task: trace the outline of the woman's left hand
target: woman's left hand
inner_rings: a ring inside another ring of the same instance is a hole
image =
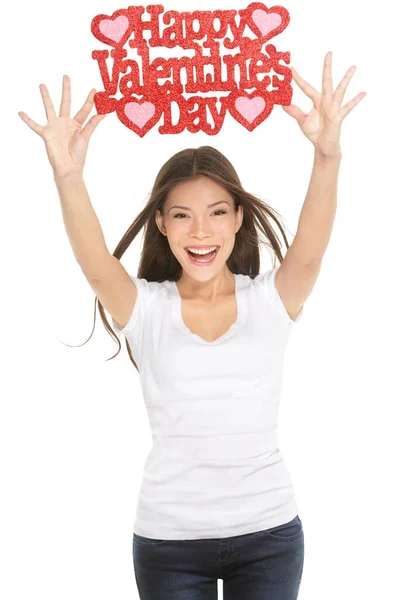
[[[367,92],[361,92],[341,108],[344,95],[350,80],[356,70],[355,66],[350,67],[333,94],[332,79],[332,52],[330,51],[325,55],[322,80],[322,93],[319,92],[298,75],[297,71],[292,67],[293,78],[298,85],[313,102],[313,107],[308,115],[299,109],[296,105],[282,106],[286,113],[295,118],[303,133],[314,145],[319,154],[325,157],[333,157],[341,155],[340,140],[341,125],[343,120],[347,115],[365,96]]]

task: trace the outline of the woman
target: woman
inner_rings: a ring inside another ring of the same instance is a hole
[[[140,598],[147,600],[217,599],[217,579],[224,580],[224,600],[290,600],[298,597],[304,558],[304,537],[291,479],[277,443],[277,418],[284,353],[292,325],[301,319],[302,308],[315,283],[330,236],[336,207],[336,185],[341,158],[340,123],[365,93],[341,107],[344,94],[355,67],[351,67],[333,94],[330,51],[325,57],[322,95],[293,71],[294,80],[314,102],[309,116],[293,105],[282,108],[295,119],[315,149],[314,169],[295,238],[283,259],[270,218],[278,225],[288,248],[287,238],[272,208],[245,191],[229,159],[210,146],[185,150],[170,158],[158,173],[149,201],[124,236],[112,256],[109,252],[85,187],[82,174],[89,138],[104,115],[95,115],[82,127],[93,106],[93,90],[73,120],[69,118],[71,98],[69,78],[64,77],[61,111],[58,118],[45,85],[40,86],[48,120],[42,127],[20,112],[22,119],[44,139],[60,197],[65,225],[76,258],[98,299],[103,323],[111,333],[103,307],[111,314],[115,332],[125,334],[130,358],[139,372],[154,442],[146,462],[137,511],[133,544],[135,572]],[[128,275],[119,260],[141,229],[146,228],[138,275]],[[262,231],[281,264],[260,275],[260,237]]]

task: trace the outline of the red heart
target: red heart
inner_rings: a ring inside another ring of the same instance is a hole
[[[161,118],[162,109],[151,98],[143,97],[142,99],[128,98],[117,104],[117,115],[121,122],[140,136],[143,137],[155,124]]]
[[[220,100],[225,102],[228,109],[234,118],[241,124],[251,132],[262,122],[268,117],[272,110],[274,105],[267,94],[263,95],[260,91],[256,90],[249,94],[241,90],[237,90]]]
[[[101,14],[93,18],[91,25],[91,30],[94,36],[101,41],[113,46],[117,46],[126,41],[127,32],[129,36],[130,24],[130,20],[126,9],[119,9],[111,17]]]
[[[125,15],[121,15],[113,19],[103,19],[99,24],[99,29],[105,36],[114,41],[119,42],[123,36],[127,29],[129,25],[129,19]]]
[[[254,2],[247,7],[246,12],[246,21],[249,27],[250,27],[257,37],[265,41],[275,36],[283,31],[288,25],[290,21],[289,13],[283,6],[275,6],[270,9],[266,8],[262,3]]]

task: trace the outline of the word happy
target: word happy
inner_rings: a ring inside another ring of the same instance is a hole
[[[179,134],[185,129],[193,133],[201,131],[213,136],[220,131],[227,112],[251,132],[269,116],[275,104],[290,105],[292,96],[290,68],[278,61],[290,62],[290,52],[277,52],[276,47],[265,42],[283,31],[290,21],[288,10],[278,5],[270,9],[256,1],[243,10],[227,10],[180,12],[171,10],[165,13],[162,5],[146,6],[147,14],[144,20],[145,6],[133,6],[118,10],[110,17],[102,14],[92,19],[91,30],[95,38],[114,48],[92,51],[92,58],[97,60],[105,91],[96,93],[94,100],[98,114],[115,112],[123,124],[142,137],[163,117],[163,123],[158,130],[161,134]],[[150,49],[155,47],[170,49],[180,47],[192,54],[168,58],[159,56],[150,61]],[[129,59],[125,44],[136,51],[137,57]],[[184,87],[180,75],[183,70],[187,81]],[[113,59],[112,70],[108,70],[107,61]],[[235,50],[235,54],[224,54],[222,50]],[[160,23],[161,17],[165,27],[161,32]],[[173,109],[179,117],[173,120]],[[114,98],[119,91],[123,98]],[[253,34],[252,39],[246,32]],[[261,51],[265,43],[265,52]]]

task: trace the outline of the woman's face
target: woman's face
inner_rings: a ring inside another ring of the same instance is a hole
[[[242,223],[243,215],[242,205],[238,206],[238,213],[234,208],[234,202],[229,192],[207,177],[202,176],[197,179],[180,184],[169,193],[164,204],[164,217],[158,210],[156,214],[156,221],[161,233],[166,234],[172,252],[188,275],[199,280],[208,280],[224,269],[235,244],[235,235]],[[216,251],[206,254],[188,254],[188,248],[206,251],[214,247]]]

